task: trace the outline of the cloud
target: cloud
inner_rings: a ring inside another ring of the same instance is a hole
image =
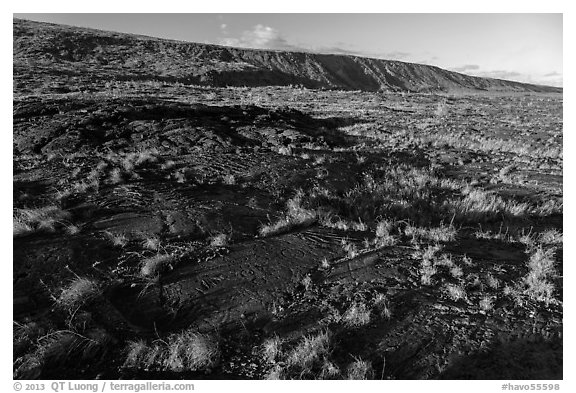
[[[542,76],[547,77],[554,77],[561,76],[563,75],[555,71],[548,73]]]
[[[272,27],[258,24],[251,29],[243,32],[240,38],[233,38],[229,37],[220,39],[219,43],[226,46],[230,46],[246,48],[265,49],[290,50],[299,50],[303,49],[294,46],[288,43],[278,30]]]
[[[466,72],[478,70],[480,69],[479,65],[473,64],[466,64],[468,65],[464,65],[457,67],[455,67],[451,68],[452,71],[464,73]]]

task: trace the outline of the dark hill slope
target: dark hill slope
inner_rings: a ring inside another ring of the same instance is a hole
[[[475,90],[533,92],[562,92],[561,88],[533,85],[503,80],[473,77],[432,66],[352,56],[243,49],[161,39],[156,38],[14,19],[13,26],[13,45],[15,89],[34,83],[34,79],[43,74],[61,80],[66,78],[86,82],[87,75],[98,80],[154,80],[220,86],[302,85],[312,88],[343,89],[374,91],[415,91],[450,92]]]

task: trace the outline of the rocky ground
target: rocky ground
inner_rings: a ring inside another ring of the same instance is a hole
[[[368,378],[562,378],[562,97],[525,95],[455,96],[329,92],[286,88],[228,89],[145,84],[96,94],[54,94],[14,97],[14,368],[16,378],[55,377],[66,363],[69,378],[167,377],[196,378],[343,378],[354,374],[359,366]],[[192,367],[177,367],[165,360],[147,358],[156,346],[171,346],[166,337],[191,330],[214,340],[218,359]],[[90,291],[77,283],[81,279],[91,282]],[[86,354],[84,347],[98,347]]]

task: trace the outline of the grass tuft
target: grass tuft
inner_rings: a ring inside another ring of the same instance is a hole
[[[345,311],[343,315],[341,320],[346,326],[353,327],[363,326],[370,323],[371,316],[371,312],[364,303],[354,303]]]
[[[21,236],[36,232],[54,232],[56,229],[56,225],[64,225],[71,218],[71,214],[63,210],[57,206],[53,205],[40,208],[32,209],[15,209],[13,216],[13,237]]]
[[[64,288],[56,301],[57,305],[69,311],[73,311],[92,300],[98,297],[101,293],[98,283],[92,279],[77,277],[69,285]]]
[[[355,359],[355,361],[351,363],[348,367],[346,371],[346,375],[347,379],[352,380],[365,380],[373,378],[373,370],[371,362],[365,361],[361,359]]]
[[[298,227],[310,225],[318,219],[316,212],[307,209],[302,206],[303,193],[300,190],[293,198],[289,199],[286,205],[287,210],[284,216],[274,223],[260,227],[259,232],[260,236],[265,237],[275,235],[289,231],[296,227]]]
[[[287,361],[288,366],[299,368],[304,373],[310,371],[314,363],[322,357],[328,354],[330,347],[330,336],[328,331],[324,331],[314,336],[307,336],[288,354]]]
[[[169,254],[157,254],[153,256],[146,258],[141,262],[140,272],[142,276],[147,277],[153,277],[157,276],[167,269],[174,260],[174,256]]]
[[[220,357],[220,352],[218,344],[216,340],[207,334],[203,334],[189,330],[171,335],[164,341],[147,344],[144,340],[130,341],[126,349],[126,358],[124,363],[124,367],[134,369],[179,372],[205,370],[209,370],[218,364]]]

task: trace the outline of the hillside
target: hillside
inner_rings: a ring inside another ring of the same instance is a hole
[[[433,66],[353,56],[277,51],[243,49],[177,41],[14,19],[13,53],[15,89],[34,86],[38,83],[37,76],[42,75],[47,79],[62,82],[64,89],[71,89],[74,84],[83,85],[88,77],[103,80],[139,81],[148,80],[214,86],[271,86],[301,85],[311,88],[376,91],[442,92],[475,91],[561,92],[561,88],[533,85],[503,80],[474,77],[446,70]]]

